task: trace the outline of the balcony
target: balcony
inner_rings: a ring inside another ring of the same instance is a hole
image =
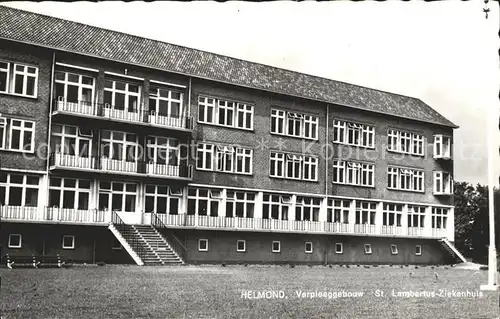
[[[131,110],[119,109],[108,104],[100,104],[86,101],[70,102],[61,98],[54,101],[53,115],[62,114],[66,115],[116,121],[154,127],[174,129],[176,130],[193,131],[193,121],[192,117],[183,116],[175,114],[164,114],[158,113],[153,110]]]
[[[192,165],[174,165],[160,164],[152,162],[138,161],[130,161],[106,158],[107,157],[87,157],[76,155],[57,153],[52,153],[49,159],[50,170],[61,169],[98,172],[103,173],[122,174],[126,175],[143,176],[163,178],[191,180],[193,172]]]
[[[5,205],[0,207],[0,213],[2,221],[19,222],[37,222],[58,223],[81,224],[105,224],[109,223],[111,216],[109,211],[100,211],[96,209],[84,209],[62,208],[46,207],[42,208],[25,206],[15,206]]]

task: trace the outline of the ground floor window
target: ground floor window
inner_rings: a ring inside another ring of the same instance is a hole
[[[245,252],[246,250],[246,241],[244,240],[238,240],[237,243],[237,252]]]
[[[392,245],[390,246],[391,252],[392,255],[396,255],[398,254],[398,250],[397,245]]]
[[[416,245],[415,255],[419,256],[422,255],[422,249],[421,245]]]
[[[38,204],[39,176],[8,173],[0,174],[0,203],[4,205],[19,206],[25,206],[36,207]]]
[[[228,190],[226,198],[226,217],[234,217],[253,218],[254,216],[255,198],[256,194],[254,193]]]
[[[291,205],[291,195],[280,195],[270,194],[264,193],[263,198],[263,219],[273,219],[288,220],[288,213],[290,209]]]
[[[372,251],[371,244],[365,244],[364,247],[365,254],[372,254]]]
[[[63,237],[62,244],[62,248],[65,249],[74,249],[75,247],[75,236],[69,235],[64,235]]]
[[[305,245],[305,253],[312,253],[313,251],[313,246],[312,242],[306,242]]]
[[[9,235],[8,244],[8,248],[21,248],[22,246],[22,235],[20,234],[11,234]]]
[[[65,208],[87,210],[89,206],[91,182],[90,180],[50,177],[49,196],[49,207]]]
[[[335,246],[335,253],[338,254],[342,254],[343,252],[343,244],[341,243],[336,243]]]
[[[221,190],[214,189],[194,188],[188,188],[188,209],[187,214],[190,215],[211,216],[215,217],[219,215],[218,214],[220,203],[222,198],[222,194]]]
[[[136,212],[137,188],[137,184],[133,183],[100,181],[99,186],[99,210],[106,210],[132,212]]]
[[[147,184],[145,191],[145,212],[154,212],[159,214],[163,214],[178,215],[179,211],[179,205],[182,198],[182,189],[169,186],[165,185],[151,185]]]
[[[328,199],[327,218],[327,222],[341,223],[348,224],[349,220],[350,200],[344,200]]]
[[[279,253],[281,248],[280,241],[273,241],[272,244],[272,252],[277,253]]]
[[[201,251],[208,251],[208,239],[199,239],[198,244],[198,250]]]

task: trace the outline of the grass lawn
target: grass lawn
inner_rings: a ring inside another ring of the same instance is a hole
[[[145,267],[109,265],[101,267],[79,267],[63,269],[0,269],[1,281],[0,310],[3,318],[210,318],[422,318],[494,318],[500,314],[498,292],[485,292],[483,297],[450,296],[440,297],[392,297],[392,288],[397,292],[408,291],[440,293],[440,289],[447,289],[449,293],[470,291],[477,295],[481,284],[487,283],[487,271],[481,271],[424,267],[386,267],[368,268],[352,266],[348,268],[337,266],[332,268],[319,266],[312,267],[300,266],[293,268],[282,266],[226,266]],[[296,291],[313,292],[317,290],[323,292],[333,291],[364,292],[362,297],[316,298],[299,298]],[[283,291],[284,299],[242,299],[242,291]],[[378,288],[385,296],[376,296]]]

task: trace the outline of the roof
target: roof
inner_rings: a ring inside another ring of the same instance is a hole
[[[152,68],[225,83],[339,105],[456,128],[457,126],[419,99],[310,75],[194,49],[83,24],[8,7],[0,6],[0,38],[85,55],[106,59],[139,66]]]

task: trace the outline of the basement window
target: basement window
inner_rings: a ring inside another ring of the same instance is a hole
[[[22,246],[22,235],[20,234],[10,234],[9,237],[8,244],[8,248],[21,248]]]
[[[312,242],[306,242],[305,245],[305,253],[312,253],[313,251],[313,246]]]
[[[390,246],[391,250],[391,254],[393,255],[397,255],[398,254],[398,250],[397,245],[392,245]]]
[[[237,252],[245,252],[246,250],[246,241],[244,240],[238,240],[237,243]]]
[[[335,253],[338,254],[342,254],[343,252],[343,244],[341,243],[336,243],[335,246]]]
[[[421,245],[416,245],[415,254],[415,255],[420,256],[422,255],[422,249]]]
[[[114,238],[112,246],[112,250],[122,250],[123,248],[123,247],[119,241],[115,238]]]
[[[277,253],[279,253],[281,249],[279,248],[281,248],[280,241],[273,241],[272,244],[272,252]]]
[[[65,235],[63,236],[62,247],[64,249],[74,249],[75,243],[75,237],[71,235]]]
[[[365,244],[364,247],[365,254],[372,254],[372,251],[371,244]]]
[[[199,239],[198,244],[198,250],[201,251],[208,251],[208,239]]]

